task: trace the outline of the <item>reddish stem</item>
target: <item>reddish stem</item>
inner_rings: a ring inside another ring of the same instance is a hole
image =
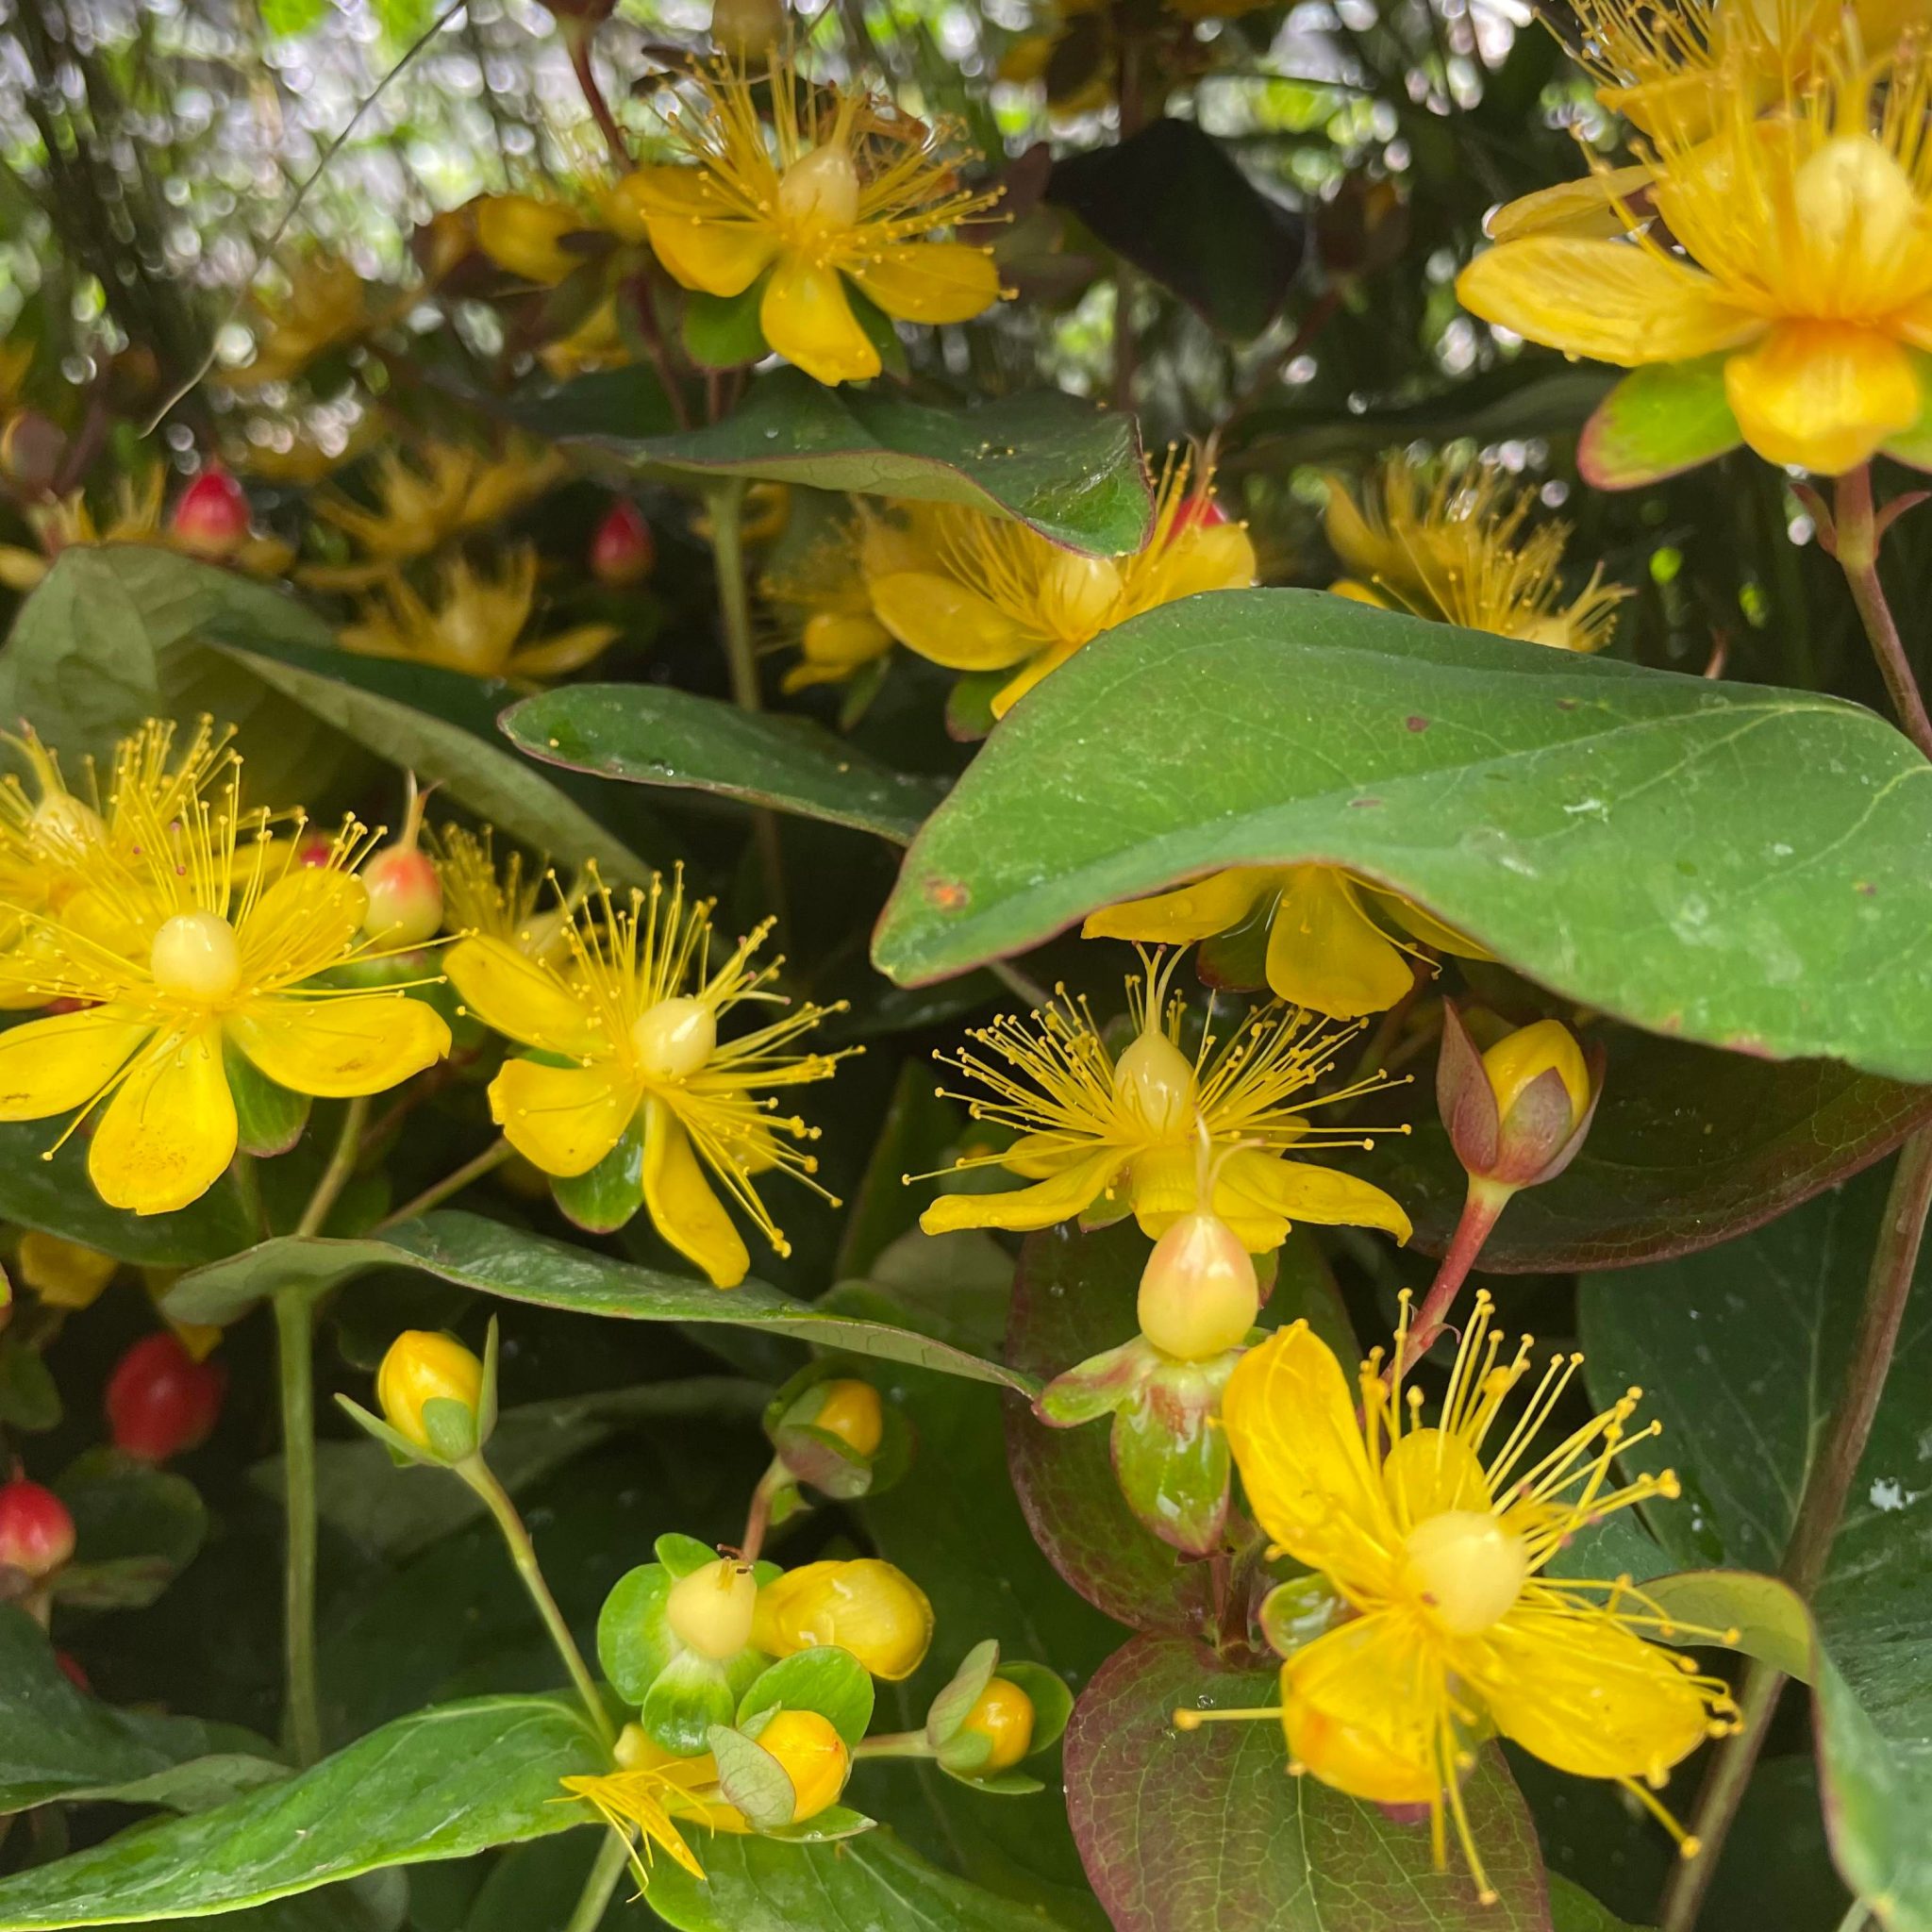
[[[1834,547],[1903,730],[1924,755],[1932,759],[1932,724],[1878,575],[1877,559],[1880,526],[1874,513],[1870,465],[1861,465],[1838,478],[1834,508]]]
[[[594,29],[587,23],[567,20],[563,24],[563,36],[573,69],[592,116],[601,130],[620,175],[629,172],[632,164],[625,140],[594,75],[591,51]]]
[[[1400,1367],[1406,1370],[1424,1356],[1442,1331],[1458,1291],[1514,1191],[1472,1175],[1462,1213],[1429,1290],[1410,1326]]]

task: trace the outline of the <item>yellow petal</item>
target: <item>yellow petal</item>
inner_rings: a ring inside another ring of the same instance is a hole
[[[118,1258],[36,1228],[22,1234],[16,1260],[20,1276],[44,1304],[77,1310],[92,1305],[121,1267]]]
[[[1187,596],[1220,591],[1253,588],[1258,574],[1258,561],[1247,530],[1238,523],[1195,525],[1170,541],[1158,576],[1158,603],[1172,602]]]
[[[654,255],[682,286],[725,298],[741,294],[763,274],[777,253],[777,241],[770,231],[747,220],[703,211],[710,206],[701,195],[682,189],[676,194],[662,187],[655,191],[644,216]],[[653,175],[683,176],[693,184],[703,181],[692,170],[649,170]],[[687,206],[677,209],[679,192],[687,195]]]
[[[931,1203],[921,1216],[921,1228],[930,1235],[964,1228],[1040,1229],[1074,1218],[1100,1197],[1124,1162],[1120,1149],[1107,1148],[1082,1158],[1074,1159],[1059,1173],[1024,1189],[991,1193],[949,1193]]]
[[[300,933],[299,951],[304,959],[325,960],[351,950],[368,911],[367,890],[354,874],[332,868],[295,865],[262,891],[238,927],[244,979],[270,974],[291,953],[290,935]]]
[[[1681,360],[1738,346],[1762,332],[1763,321],[1721,299],[1716,280],[1700,270],[1653,255],[1631,242],[1538,236],[1492,247],[1475,258],[1457,278],[1457,292],[1465,308],[1528,339],[1570,353],[1628,366]]]
[[[1380,1611],[1347,1623],[1302,1649],[1283,1666],[1281,1680],[1289,1756],[1324,1784],[1378,1805],[1433,1803],[1441,1794],[1438,1757],[1441,1715],[1446,1690],[1441,1664],[1424,1648],[1418,1621]]]
[[[989,600],[947,575],[908,570],[875,577],[870,584],[871,602],[881,624],[902,643],[930,660],[951,669],[969,671],[1001,670],[1034,652],[1041,641],[1026,632]]]
[[[705,1175],[683,1125],[666,1103],[654,1098],[645,1101],[642,1180],[645,1205],[656,1229],[671,1245],[697,1264],[720,1290],[738,1286],[749,1270],[749,1256],[744,1243]]]
[[[513,650],[504,667],[508,675],[531,678],[549,678],[566,675],[594,660],[620,634],[617,626],[606,624],[588,624],[552,634],[538,642]]]
[[[818,381],[828,384],[868,379],[881,373],[880,355],[856,318],[838,272],[794,257],[781,259],[767,285],[760,305],[760,326],[770,348]]]
[[[1268,984],[1280,998],[1331,1017],[1347,1020],[1389,1008],[1408,992],[1414,978],[1406,957],[1367,916],[1349,879],[1335,867],[1310,865],[1291,868],[1271,922],[1266,962]]]
[[[521,1043],[571,1058],[580,1058],[608,1049],[608,1043],[585,1008],[554,974],[498,939],[484,936],[461,940],[443,955],[443,971],[469,1010],[493,1030]]]
[[[263,1074],[293,1091],[326,1099],[382,1092],[432,1064],[448,1052],[452,1041],[447,1024],[427,1003],[398,993],[380,992],[344,997],[262,996],[227,1018],[228,1035]]]
[[[1082,937],[1108,937],[1163,944],[1188,944],[1228,930],[1246,918],[1260,896],[1282,878],[1278,870],[1243,866],[1225,870],[1171,891],[1118,905],[1090,915],[1082,926]]]
[[[1624,224],[1618,212],[1618,205],[1645,191],[1654,177],[1650,167],[1638,164],[1596,173],[1520,197],[1498,209],[1487,223],[1487,233],[1493,242],[1500,243],[1534,235],[1560,235],[1574,239],[1614,237],[1624,233]]]
[[[1521,1607],[1490,1631],[1481,1646],[1472,1644],[1469,1671],[1499,1729],[1534,1755],[1566,1772],[1595,1778],[1659,1775],[1690,1753],[1707,1736],[1709,1717],[1704,1697],[1674,1652],[1643,1641],[1607,1618]],[[1478,1667],[1474,1658],[1479,1651],[1489,1655]]]
[[[156,1030],[154,1021],[113,1007],[102,1007],[25,1023],[0,1034],[0,1121],[37,1120],[87,1106]]]
[[[891,245],[848,265],[848,272],[876,305],[888,314],[908,322],[931,325],[963,323],[979,314],[1000,295],[1000,275],[988,250],[956,242],[908,242]]]
[[[1867,461],[1889,437],[1917,422],[1923,407],[1918,378],[1907,352],[1890,337],[1846,324],[1784,321],[1752,352],[1731,358],[1724,366],[1726,394],[1747,443],[1768,460],[1834,476]]]
[[[545,1174],[564,1179],[586,1174],[608,1154],[635,1114],[641,1098],[638,1087],[616,1076],[609,1065],[558,1067],[514,1058],[506,1061],[489,1088],[491,1115],[515,1151]]]
[[[108,1205],[142,1215],[172,1211],[192,1204],[221,1177],[233,1158],[237,1143],[237,1117],[223,1064],[220,1026],[206,1023],[191,1034],[159,1036],[136,1064],[102,1114],[91,1146],[88,1166],[95,1189]]]
[[[1492,957],[1474,940],[1448,925],[1406,896],[1357,883],[1357,890],[1368,906],[1390,916],[1400,928],[1423,943],[1459,958],[1485,959]]]
[[[1424,1518],[1451,1510],[1490,1511],[1493,1501],[1481,1460],[1467,1436],[1434,1427],[1412,1428],[1389,1449],[1382,1465],[1382,1483],[1398,1524],[1406,1529]]]
[[[1412,1232],[1409,1219],[1398,1203],[1382,1190],[1351,1174],[1307,1162],[1244,1150],[1231,1158],[1224,1171],[1224,1185],[1238,1202],[1284,1217],[1288,1222],[1378,1228],[1406,1242]]]
[[[1192,1141],[1174,1141],[1144,1149],[1133,1158],[1129,1183],[1133,1209],[1141,1231],[1155,1241],[1198,1206],[1198,1152]],[[1229,1174],[1239,1162],[1263,1158],[1244,1150],[1228,1156],[1214,1191],[1213,1208],[1249,1254],[1266,1254],[1280,1246],[1290,1230],[1284,1218],[1230,1185]]]
[[[1356,1392],[1332,1351],[1300,1320],[1241,1357],[1229,1380],[1223,1402],[1223,1419],[1251,1509],[1274,1542],[1307,1566],[1348,1576],[1357,1543],[1351,1529],[1395,1539],[1384,1493],[1370,1462],[1356,1410]]]

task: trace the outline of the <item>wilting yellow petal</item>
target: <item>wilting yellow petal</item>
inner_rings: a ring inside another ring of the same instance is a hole
[[[799,258],[786,258],[774,269],[760,304],[760,324],[766,341],[774,351],[820,382],[834,384],[876,376],[882,368],[879,354],[855,315],[838,272]]]
[[[1489,237],[1496,244],[1534,235],[1558,235],[1573,239],[1615,237],[1625,232],[1617,206],[1648,190],[1654,175],[1648,165],[1637,164],[1595,173],[1523,196],[1498,208],[1486,225]]]
[[[96,1191],[108,1205],[142,1215],[176,1210],[194,1202],[224,1174],[233,1158],[238,1139],[237,1116],[223,1063],[220,1025],[207,1022],[192,1033],[160,1035],[141,1058],[104,1111],[91,1144],[88,1166]]]
[[[608,1050],[610,1045],[585,1008],[553,974],[499,939],[483,936],[460,940],[442,956],[443,971],[470,1011],[494,1031],[526,1045],[575,1058]]]
[[[658,1232],[675,1248],[697,1264],[720,1290],[738,1286],[749,1270],[749,1255],[743,1241],[707,1178],[682,1123],[665,1102],[653,1098],[645,1101],[642,1183],[646,1208]]]
[[[1764,341],[1748,353],[1731,358],[1724,366],[1726,394],[1747,443],[1768,460],[1834,476],[1867,461],[1889,437],[1917,422],[1923,407],[1919,380],[1908,352],[1890,337],[1847,324],[1789,320],[1775,325]]]
[[[447,1054],[452,1041],[446,1022],[430,1006],[405,994],[375,992],[366,995],[317,998],[269,995],[256,999],[225,1020],[228,1036],[267,1077],[296,1092],[328,1099],[377,1093],[425,1069]]]
[[[1274,1158],[1251,1149],[1231,1156],[1224,1174],[1224,1187],[1236,1199],[1295,1223],[1379,1228],[1406,1242],[1412,1231],[1409,1219],[1397,1202],[1380,1189],[1351,1174],[1291,1158]]]
[[[1108,937],[1161,944],[1187,944],[1227,931],[1247,918],[1258,899],[1283,877],[1277,869],[1241,866],[1225,870],[1170,891],[1117,905],[1090,915],[1082,925],[1082,937]]]
[[[489,1088],[491,1114],[514,1150],[544,1173],[562,1179],[586,1174],[610,1152],[636,1112],[641,1096],[638,1087],[616,1076],[609,1065],[558,1067],[521,1058],[507,1059]]]
[[[87,1106],[155,1031],[155,1021],[114,1007],[101,1007],[25,1023],[0,1034],[0,1121],[37,1120]]]
[[[1433,1803],[1441,1793],[1438,1752],[1440,1715],[1446,1689],[1441,1664],[1424,1646],[1417,1620],[1388,1612],[1374,1612],[1335,1628],[1295,1654],[1282,1668],[1281,1682],[1289,1756],[1324,1783],[1378,1805]]]
[[[889,315],[912,323],[933,325],[965,322],[977,315],[1000,296],[1000,275],[988,250],[956,242],[908,242],[891,244],[847,265],[847,271],[877,306]]]
[[[918,654],[947,668],[974,672],[1007,668],[1038,649],[1041,640],[1026,632],[988,599],[951,577],[935,572],[905,571],[879,576],[871,581],[870,592],[875,615],[894,638]]]
[[[1276,994],[1291,1003],[1334,1018],[1350,1019],[1389,1008],[1408,992],[1414,978],[1406,957],[1364,912],[1351,881],[1336,867],[1310,865],[1290,869],[1271,923],[1266,961],[1267,982]]]
[[[1100,1197],[1124,1162],[1119,1149],[1108,1148],[1074,1161],[1061,1172],[1028,1188],[991,1193],[948,1193],[930,1204],[921,1216],[921,1228],[930,1235],[964,1228],[999,1228],[1034,1231],[1075,1217]]]
[[[1687,359],[1741,345],[1764,331],[1763,320],[1720,299],[1719,284],[1703,271],[1661,258],[1629,242],[1535,236],[1492,247],[1474,258],[1457,279],[1457,297],[1473,313],[1533,341],[1574,354],[1628,366]]]

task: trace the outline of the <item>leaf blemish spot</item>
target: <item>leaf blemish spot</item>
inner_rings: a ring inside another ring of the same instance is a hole
[[[967,888],[958,881],[941,879],[929,880],[924,889],[927,899],[935,908],[942,911],[958,911],[968,904],[971,895]]]
[[[1410,715],[1406,720],[1406,728],[1412,733],[1419,733],[1428,730],[1431,721],[1425,717],[1419,715]]]

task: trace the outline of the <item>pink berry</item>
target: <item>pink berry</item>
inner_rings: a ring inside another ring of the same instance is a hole
[[[637,507],[627,498],[615,499],[592,538],[589,559],[591,571],[599,582],[610,588],[626,588],[648,577],[656,562],[656,542],[650,525]]]
[[[67,1507],[53,1491],[22,1476],[0,1485],[0,1564],[22,1572],[38,1583],[63,1567],[74,1552],[75,1527]]]
[[[172,534],[185,548],[216,560],[234,557],[250,535],[251,515],[246,497],[232,475],[217,463],[206,469],[191,482],[175,506],[171,521]]]
[[[113,1442],[124,1454],[141,1461],[157,1465],[200,1445],[210,1434],[220,1415],[226,1379],[219,1364],[196,1361],[174,1334],[160,1331],[134,1344],[122,1357],[108,1384],[105,1407]]]

